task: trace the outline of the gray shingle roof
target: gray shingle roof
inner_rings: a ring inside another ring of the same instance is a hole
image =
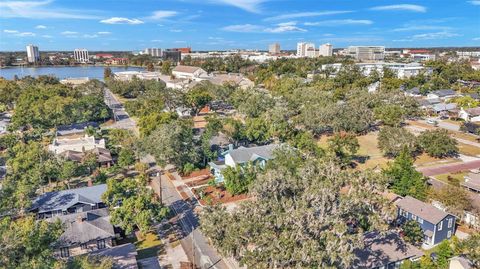
[[[406,196],[406,197],[396,202],[396,205],[400,208],[417,216],[433,224],[436,224],[442,220],[450,214],[437,208],[430,204],[425,203],[410,196]]]
[[[443,97],[453,95],[457,94],[456,93],[454,90],[450,89],[440,89],[442,90],[438,90],[431,92],[434,94],[440,96],[438,97]]]
[[[230,154],[235,163],[244,163],[255,160],[259,157],[268,160],[273,158],[273,151],[279,146],[275,144],[271,144],[269,145],[261,146],[249,148],[241,147],[231,151],[229,154]]]
[[[110,223],[108,210],[105,208],[95,210],[67,215],[63,215],[52,218],[48,221],[54,222],[58,219],[64,224],[65,228],[64,232],[60,237],[58,241],[58,246],[70,246],[88,242],[94,240],[111,238],[115,236],[113,225]]]
[[[200,67],[190,66],[177,65],[173,70],[173,71],[178,72],[188,73],[192,73],[192,74],[198,70],[201,69]]]
[[[65,210],[77,203],[94,204],[102,202],[101,197],[107,188],[107,184],[103,184],[94,186],[60,191],[46,193],[36,198],[33,202],[32,206],[30,210],[38,210],[38,213],[47,212],[57,210]]]
[[[448,111],[453,110],[457,108],[457,105],[454,103],[449,103],[445,104],[443,103],[439,103],[441,104],[437,104],[433,105],[433,110],[437,112],[446,111]]]
[[[422,251],[403,241],[396,232],[388,232],[384,236],[377,232],[371,232],[364,235],[364,239],[365,247],[360,249],[355,249],[354,252],[356,259],[353,264],[352,268],[372,268],[381,267],[390,263],[403,260],[409,258],[415,258],[420,257],[424,254]]]
[[[137,253],[136,249],[134,244],[130,243],[122,245],[113,247],[94,251],[88,254],[95,256],[106,256],[112,258],[116,269],[136,269],[138,268],[136,259]]]

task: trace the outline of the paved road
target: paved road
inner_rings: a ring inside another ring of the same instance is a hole
[[[180,223],[185,237],[180,241],[191,262],[193,259],[193,254],[192,247],[195,254],[195,265],[201,268],[205,268],[228,269],[233,267],[226,264],[226,263],[213,247],[209,245],[208,241],[198,228],[199,227],[198,218],[194,213],[191,205],[183,200],[171,182],[163,175],[161,176],[162,184],[162,195],[163,202],[171,208],[176,214],[180,216]]]
[[[115,123],[111,125],[104,127],[110,129],[124,129],[131,130],[136,132],[136,122],[131,119],[125,109],[123,105],[108,88],[105,88],[104,95],[104,101],[107,105],[112,111],[114,115]]]
[[[460,126],[456,124],[451,123],[443,120],[439,118],[432,117],[431,119],[432,119],[436,120],[438,124],[437,127],[438,127],[452,131],[460,131]],[[425,121],[427,120],[419,120],[419,122],[421,122],[425,124],[429,124]]]
[[[417,170],[426,176],[431,176],[443,174],[452,173],[468,170],[475,169],[479,169],[480,167],[480,160],[475,160],[477,161],[463,162],[465,163],[455,164],[446,164],[433,167],[429,167],[417,168]]]

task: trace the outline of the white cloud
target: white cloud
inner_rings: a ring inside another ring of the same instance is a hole
[[[423,6],[410,4],[398,4],[396,5],[389,5],[372,7],[371,10],[376,10],[381,11],[385,10],[385,11],[389,10],[396,11],[404,11],[419,12],[423,13],[426,12],[427,8]]]
[[[111,32],[105,31],[100,31],[96,33],[99,35],[107,35],[111,34]]]
[[[53,36],[49,35],[42,35],[43,38],[53,38]]]
[[[34,28],[39,29],[47,29],[47,27],[43,25],[38,25]]]
[[[227,5],[230,5],[244,10],[249,12],[256,13],[260,13],[261,11],[261,4],[268,1],[269,0],[211,0],[211,2],[216,3]]]
[[[222,30],[231,32],[250,33],[274,33],[297,32],[306,32],[307,30],[301,28],[296,26],[296,22],[287,22],[283,23],[280,23],[272,27],[266,27],[258,25],[247,24],[237,25],[233,25],[227,26],[222,28]]]
[[[344,19],[342,20],[328,20],[316,22],[306,22],[305,25],[308,26],[334,26],[353,25],[370,25],[374,23],[370,20],[360,20],[348,19]]]
[[[227,26],[222,28],[222,30],[232,32],[241,32],[245,33],[258,32],[262,32],[264,29],[264,27],[256,25],[248,24],[243,24],[239,25],[233,25]]]
[[[56,19],[60,18],[77,19],[95,19],[99,17],[97,16],[86,13],[92,13],[81,10],[62,9],[49,6],[54,1],[50,0],[43,1],[0,1],[0,8],[3,12],[0,12],[0,17],[7,18],[17,18],[40,19]]]
[[[421,34],[417,34],[412,36],[412,39],[417,40],[427,40],[438,39],[442,39],[460,36],[459,34],[444,31],[442,32],[436,32]]]
[[[96,34],[83,34],[82,37],[85,38],[96,38],[99,36]]]
[[[113,18],[105,19],[104,19],[100,21],[101,23],[110,24],[128,24],[132,25],[143,24],[144,22],[138,19],[132,19],[121,17],[111,17]]]
[[[155,39],[150,41],[153,42],[157,43],[164,42],[161,40]]]
[[[179,33],[184,31],[180,29],[171,29],[170,32]]]
[[[451,29],[451,27],[441,26],[423,25],[410,25],[412,26],[407,26],[393,29],[394,32],[411,31],[434,30],[447,30]]]
[[[480,5],[480,0],[475,0],[471,1],[467,1],[471,4],[474,5]]]
[[[353,11],[320,11],[316,12],[306,12],[292,13],[280,15],[272,17],[269,17],[263,20],[268,21],[283,20],[300,18],[311,17],[323,16],[330,15],[334,15],[341,14],[350,13]]]
[[[175,11],[158,10],[156,11],[154,11],[152,15],[146,18],[146,19],[155,20],[160,20],[177,15],[179,13]]]
[[[64,31],[60,33],[63,35],[74,35],[78,34],[78,32],[72,31]]]
[[[480,37],[475,37],[477,38],[474,38],[471,40],[478,41],[480,40]]]
[[[32,32],[21,32],[17,30],[11,30],[5,29],[7,30],[3,30],[4,33],[9,34],[20,37],[31,37],[36,36],[36,34]]]

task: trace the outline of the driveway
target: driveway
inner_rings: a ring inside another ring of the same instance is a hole
[[[136,122],[130,118],[123,105],[111,91],[107,88],[105,88],[104,95],[104,101],[107,106],[113,111],[115,123],[104,128],[108,129],[122,129],[131,130],[137,132]]]
[[[161,269],[161,268],[158,261],[157,257],[149,257],[151,258],[147,258],[138,260],[137,261],[141,266],[142,269]]]

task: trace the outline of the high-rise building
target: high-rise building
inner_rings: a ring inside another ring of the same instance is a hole
[[[280,52],[280,44],[278,43],[273,43],[275,44],[270,44],[269,47],[269,53],[272,54],[279,54]]]
[[[38,47],[31,44],[30,44],[26,46],[27,56],[27,61],[30,63],[36,63],[40,61],[40,55]]]
[[[318,55],[321,56],[329,57],[333,55],[333,46],[331,44],[327,43],[326,44],[322,44],[319,48],[319,51]]]
[[[144,54],[147,54],[154,57],[160,57],[162,56],[161,49],[159,48],[146,48],[144,52]]]
[[[73,53],[74,58],[76,62],[82,63],[86,63],[89,62],[89,57],[88,50],[86,49],[75,49]]]
[[[174,49],[167,49],[163,51],[162,56],[164,60],[169,60],[176,63],[180,62],[182,53],[181,51]]]
[[[297,54],[295,54],[299,57],[315,57],[315,47],[314,43],[299,42],[301,43],[297,43]]]
[[[383,46],[349,46],[347,50],[347,55],[349,55],[355,58],[356,60],[361,61],[373,61],[384,60],[385,47]]]

